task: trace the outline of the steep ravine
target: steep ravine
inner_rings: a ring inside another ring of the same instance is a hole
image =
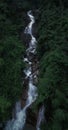
[[[28,11],[27,14],[27,15],[29,19],[29,23],[26,27],[24,31],[25,40],[26,40],[29,42],[26,42],[26,49],[25,54],[23,58],[24,62],[26,66],[26,68],[24,70],[24,75],[23,86],[23,90],[21,100],[20,100],[17,102],[16,103],[14,111],[13,110],[12,120],[9,120],[6,125],[5,130],[20,130],[24,129],[25,130],[30,130],[28,129],[33,130],[40,130],[40,126],[42,121],[44,117],[44,106],[41,106],[39,110],[40,111],[34,112],[32,111],[32,107],[33,101],[34,103],[38,96],[37,88],[36,86],[38,82],[38,77],[39,73],[38,66],[39,63],[38,62],[36,49],[37,43],[36,39],[33,35],[33,26],[35,22],[35,18],[32,13],[32,11]],[[27,36],[30,39],[28,40],[27,40]]]
[[[38,95],[35,91],[35,93],[34,92],[35,87],[34,89],[35,86],[34,85],[37,85],[38,81],[39,71],[39,64],[37,56],[37,52],[36,49],[37,43],[36,38],[32,35],[36,35],[36,32],[34,28],[35,26],[34,27],[35,23],[35,17],[31,14],[33,13],[32,11],[28,11],[28,12],[27,14],[31,21],[30,23],[29,21],[29,23],[25,29],[24,33],[28,36],[25,37],[32,37],[30,38],[32,39],[27,42],[26,43],[28,48],[26,50],[26,55],[24,59],[24,61],[25,61],[27,65],[26,65],[27,67],[29,63],[29,68],[28,66],[26,70],[28,71],[25,71],[25,76],[26,76],[24,84],[26,84],[25,87],[26,93],[25,91],[26,95],[25,93],[26,101],[27,101],[29,95],[30,97],[29,93],[28,95],[29,89],[27,89],[27,87],[30,81],[32,81],[33,84],[33,92],[32,92],[31,91],[31,95],[33,95],[32,93],[33,93],[34,93],[34,94],[33,98],[33,101],[31,102],[36,102],[34,101],[39,97],[36,98],[35,100],[34,97],[35,95],[36,97],[36,93],[37,95],[37,97]],[[45,110],[44,105],[41,105],[38,111],[34,112],[32,110],[32,104],[34,103],[32,103],[31,103],[28,109],[27,110],[27,114],[26,123],[24,129],[25,130],[35,130],[33,129],[38,130],[42,130],[40,129],[41,123],[44,119],[44,112]],[[30,71],[30,67],[31,65],[31,69]],[[29,42],[29,47],[28,45]],[[31,70],[31,75],[30,73]],[[24,96],[23,97],[24,99]],[[23,104],[22,105],[23,107]]]

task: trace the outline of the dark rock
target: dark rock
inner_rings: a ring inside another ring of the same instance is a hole
[[[31,126],[33,125],[27,124],[26,124],[23,130],[36,130],[36,127]]]
[[[22,108],[25,107],[27,98],[28,98],[28,90],[25,88],[24,87],[21,99],[21,104]]]
[[[35,114],[30,107],[29,109],[28,107],[27,114],[27,118],[26,123],[33,125],[31,126],[36,126],[37,118],[36,112]]]
[[[33,105],[32,103],[28,109],[27,110],[27,114],[26,112],[27,116],[26,123],[24,129],[25,130],[36,130],[36,126],[38,113],[36,110],[36,113],[32,111],[32,105]],[[38,75],[37,77],[39,71],[38,70],[38,64],[37,55],[35,54],[29,53],[29,54],[28,58],[31,63],[32,61],[31,69],[32,67],[32,73],[34,77],[36,74],[37,78],[34,78],[34,84],[37,84],[38,79]],[[26,79],[24,79],[23,90],[21,100],[21,104],[22,108],[25,107],[27,98],[28,98],[28,87],[29,79],[24,78]],[[31,36],[28,34],[24,34],[22,31],[21,36],[22,41],[24,41],[24,43],[26,46],[26,48],[28,48],[30,40],[31,40]],[[33,36],[37,37],[35,36],[37,35],[36,32],[37,34],[36,26],[38,25],[34,24],[33,25],[32,32]],[[26,17],[24,18],[29,20],[26,20],[26,25],[25,28],[27,26],[30,21],[28,16],[28,18]],[[27,57],[27,55],[24,56]]]
[[[21,36],[22,41],[23,41],[26,46],[26,48],[27,48],[31,39],[30,35],[28,34],[22,33]]]
[[[6,123],[0,123],[0,130],[4,130],[5,124]]]

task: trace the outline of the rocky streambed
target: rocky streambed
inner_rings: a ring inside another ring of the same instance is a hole
[[[32,51],[31,53],[32,49],[31,51],[25,53],[26,58],[24,59],[26,62],[26,66],[28,66],[28,69],[30,65],[31,67],[31,74],[34,86],[35,85],[37,85],[38,81],[38,73],[39,75],[38,67],[39,69],[38,65],[39,67],[37,56],[37,54],[36,49],[32,54]],[[33,104],[31,104],[27,110],[27,111],[26,115],[27,113],[26,125],[24,126],[24,130],[30,129],[30,130],[34,129],[33,130],[35,129],[36,130],[37,116],[37,112],[34,113],[32,110],[31,105]],[[25,77],[23,85],[24,87],[23,86],[23,91],[21,101],[22,108],[25,107],[28,96],[28,86],[30,78],[30,74],[29,77],[28,75],[26,79],[26,75],[25,73]],[[33,25],[34,26],[35,26],[33,23],[31,30],[31,34],[30,33],[30,32],[27,33],[27,32],[24,34],[22,35],[25,37],[26,49],[26,51],[29,47],[28,44],[29,44],[31,40],[32,43],[31,38],[33,37],[29,36],[32,34],[35,34],[34,29]],[[36,44],[34,43],[35,45],[35,50],[36,48]],[[30,31],[30,30],[26,29],[29,31]],[[32,41],[35,42],[37,41]],[[34,49],[34,48],[30,48],[33,49]],[[33,45],[31,46],[33,47]]]

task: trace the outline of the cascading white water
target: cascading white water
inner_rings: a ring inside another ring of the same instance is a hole
[[[25,124],[26,120],[26,111],[29,106],[35,101],[38,95],[37,92],[37,88],[33,83],[33,79],[32,68],[31,64],[33,63],[30,61],[29,62],[30,53],[35,54],[36,52],[36,43],[37,43],[36,39],[32,34],[32,26],[35,22],[35,20],[34,16],[33,16],[31,11],[28,11],[27,15],[28,15],[30,19],[30,23],[28,25],[25,29],[24,33],[29,34],[31,37],[31,41],[30,41],[28,49],[26,51],[26,55],[28,56],[24,57],[24,62],[27,62],[28,63],[28,67],[24,70],[24,72],[26,76],[26,78],[29,78],[28,88],[29,86],[28,92],[28,96],[25,107],[24,107],[22,111],[20,108],[20,102],[17,102],[16,105],[16,119],[13,118],[12,120],[7,123],[5,130],[22,130]]]
[[[45,110],[44,105],[42,105],[39,111],[37,122],[37,125],[36,126],[37,130],[40,130],[41,121],[42,123],[44,119],[44,112]]]
[[[31,14],[33,12],[29,11],[28,10],[27,14],[29,17],[31,21],[25,29],[24,33],[32,35],[32,26],[35,22],[34,16]]]
[[[23,61],[28,62],[28,66],[29,65],[27,69],[24,70],[25,74],[28,79],[29,76],[29,84],[28,97],[26,103],[26,107],[25,105],[26,108],[32,104],[36,99],[38,95],[37,93],[37,89],[35,85],[33,84],[33,80],[32,67],[31,66],[32,62],[30,61],[29,60],[30,53],[31,53],[35,54],[36,48],[36,43],[37,43],[36,39],[32,34],[32,26],[35,22],[35,20],[34,16],[33,16],[31,11],[28,11],[27,15],[28,15],[31,21],[30,22],[26,28],[25,29],[24,33],[29,34],[30,34],[31,38],[31,41],[29,42],[29,46],[27,50],[26,49],[27,57],[23,59],[25,60]]]

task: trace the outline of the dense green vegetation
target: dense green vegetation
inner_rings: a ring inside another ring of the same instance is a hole
[[[26,11],[33,8],[34,9],[35,7],[38,8],[38,15],[37,22],[38,26],[37,31],[37,38],[38,42],[37,47],[37,51],[39,62],[39,76],[38,89],[38,93],[39,95],[36,104],[37,107],[40,103],[44,103],[45,107],[45,111],[46,125],[42,124],[41,129],[42,130],[67,130],[68,128],[67,121],[68,123],[68,112],[67,114],[68,106],[68,98],[67,100],[68,92],[67,74],[68,60],[67,54],[68,48],[67,44],[68,36],[67,38],[68,32],[68,11],[67,4],[68,4],[67,0],[30,0],[30,2],[27,0],[0,0],[0,12],[1,10],[0,17],[0,71],[0,122],[7,120],[10,117],[12,110],[13,105],[16,101],[21,96],[22,88],[21,82],[22,74],[21,70],[23,70],[24,66],[22,59],[24,51],[24,43],[20,37],[20,32],[25,26],[25,22],[24,11],[26,14]]]
[[[41,4],[42,3],[39,9],[38,30],[38,45],[37,50],[40,63],[39,62],[40,66],[39,72],[40,72],[38,87],[38,91],[39,95],[37,102],[38,104],[42,102],[43,104],[44,102],[46,110],[45,113],[46,123],[47,124],[43,125],[42,130],[67,130],[68,128],[68,123],[67,125],[68,117],[68,112],[67,114],[68,106],[68,97],[67,99],[68,92],[67,73],[68,62],[67,52],[68,48],[67,43],[68,36],[67,38],[68,32],[68,14],[67,3],[64,3],[64,1],[59,1],[61,0],[56,1],[52,0],[53,1],[44,1],[40,0]]]
[[[23,12],[21,12],[25,9],[23,7],[19,8],[19,4],[13,3],[12,1],[6,0],[6,3],[4,0],[0,0],[0,32],[0,121],[4,121],[11,116],[10,112],[12,112],[11,107],[12,109],[13,105],[17,99],[21,96],[22,91],[22,87],[21,82],[22,75],[21,68],[23,71],[24,64],[22,60],[23,55],[24,51],[24,45],[21,39],[20,38],[19,34],[19,30],[24,27],[24,23],[25,21],[23,19]]]

